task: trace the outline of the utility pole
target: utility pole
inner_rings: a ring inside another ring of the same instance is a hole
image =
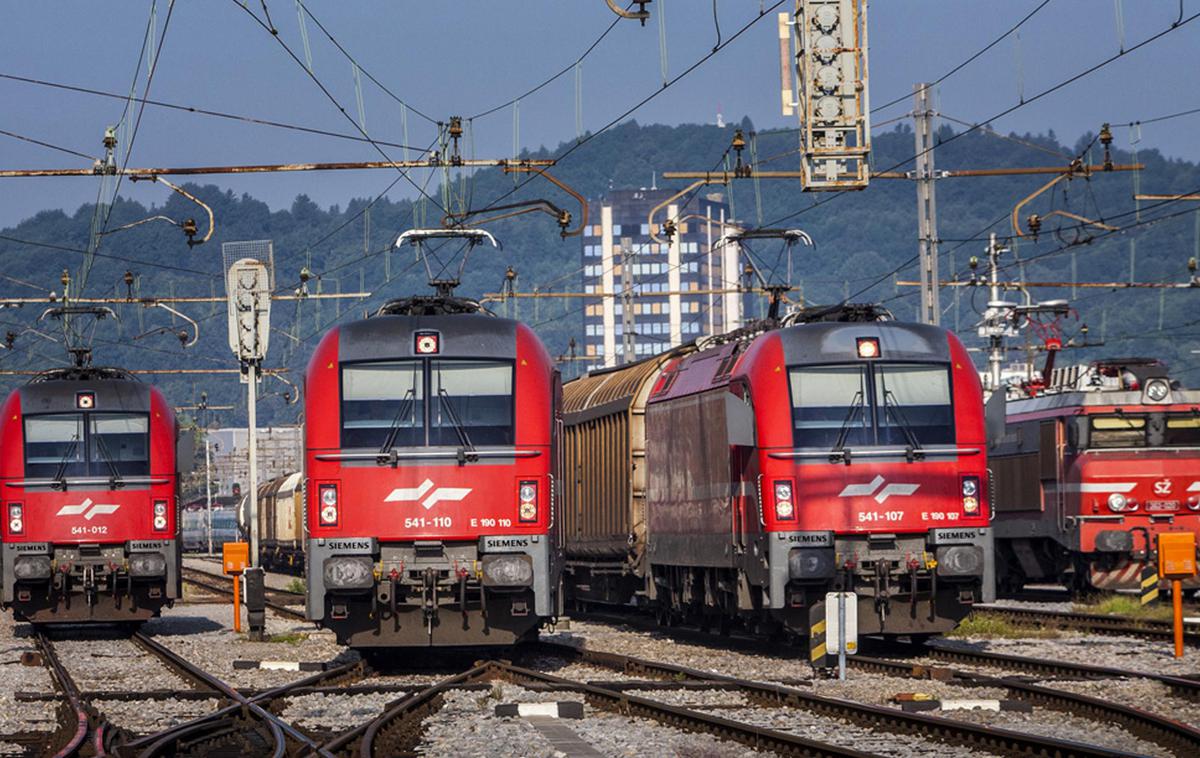
[[[212,520],[211,464],[210,441],[208,432],[209,420],[207,410],[207,394],[202,392],[200,406],[205,420],[204,431],[205,457],[206,510],[208,554],[213,555]]]
[[[940,308],[938,282],[938,233],[937,229],[934,148],[932,131],[933,111],[929,95],[929,84],[919,83],[914,86],[914,128],[916,163],[915,179],[917,188],[918,233],[921,283],[921,322],[936,325],[940,323]]]
[[[1007,303],[1001,301],[998,280],[998,262],[1000,254],[1006,250],[998,245],[995,233],[991,233],[988,246],[989,276],[989,296],[988,307],[984,315],[983,324],[980,328],[980,335],[988,337],[989,347],[988,360],[992,392],[1001,391],[1001,373],[1004,356],[1004,338],[1010,334],[1011,330],[1008,316],[1010,311]],[[936,293],[936,279],[934,279],[934,290]]]
[[[622,261],[622,292],[623,356],[622,364],[631,363],[635,361],[634,354],[635,349],[634,332],[635,324],[633,306],[634,293],[633,288],[633,269],[636,259],[633,249],[632,238],[628,237],[621,237]]]

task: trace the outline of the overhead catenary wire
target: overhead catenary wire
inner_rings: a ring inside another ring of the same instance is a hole
[[[335,106],[342,115],[387,162],[395,163],[379,143],[368,134],[318,77],[305,66],[303,62],[279,35],[275,33],[270,35],[314,83],[325,97]],[[448,212],[437,200],[430,196],[411,178],[408,171],[397,166],[396,168],[408,183],[444,213]],[[230,0],[234,6],[245,12],[252,20],[270,34],[272,28],[246,6],[234,0]],[[310,12],[309,17],[316,21]]]
[[[6,130],[0,129],[0,134],[8,137],[54,150],[89,160],[93,160],[94,156],[68,148]]]
[[[165,109],[262,126],[366,143],[368,139],[358,135],[311,127],[251,116],[208,109],[144,97],[132,97],[132,102]],[[67,84],[6,73],[0,73],[0,79],[111,99],[125,100],[126,96],[104,90]],[[405,144],[376,140],[379,145],[403,149],[417,149]],[[90,160],[94,156],[82,155]]]

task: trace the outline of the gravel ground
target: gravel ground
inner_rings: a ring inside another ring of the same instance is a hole
[[[1128,637],[1106,636],[1088,636],[1064,632],[1062,637],[1050,639],[1022,639],[978,638],[944,639],[937,642],[939,646],[950,647],[1105,666],[1159,674],[1183,676],[1195,674],[1200,668],[1195,651],[1181,659],[1174,659],[1172,645]]]
[[[416,751],[421,755],[502,758],[562,758],[563,754],[555,750],[533,725],[521,718],[498,718],[493,715],[497,703],[532,702],[581,701],[583,696],[573,693],[544,693],[531,691],[509,683],[497,683],[491,692],[459,691],[446,694],[444,707],[426,722],[426,731]],[[594,709],[585,705],[585,719],[560,721],[603,755],[619,758],[638,756],[690,756],[694,758],[722,758],[763,754],[737,744],[702,735],[690,734],[646,720],[626,717]]]
[[[5,748],[1,738],[23,732],[53,731],[57,726],[55,704],[51,702],[16,702],[15,692],[47,692],[53,687],[51,676],[44,666],[25,666],[20,663],[21,653],[36,651],[28,624],[14,622],[10,613],[0,614],[0,754],[11,748],[21,751],[11,743]]]
[[[323,694],[312,694],[288,698],[282,714],[283,718],[303,728],[316,732],[339,732],[373,719],[383,712],[387,705],[404,697],[404,693],[393,692],[389,693],[365,694],[346,696]]]
[[[160,690],[180,690],[191,689],[191,685],[176,675],[158,658],[143,650],[130,640],[111,635],[97,638],[55,639],[54,645],[64,665],[84,693],[95,691],[117,691],[144,692]]]
[[[278,660],[308,662],[319,661],[337,665],[357,658],[357,654],[337,644],[332,634],[317,630],[312,624],[280,617],[268,609],[266,619],[266,635],[276,641],[250,642],[244,633],[235,633],[229,628],[232,607],[228,604],[191,604],[175,608],[145,625],[144,630],[158,641],[234,687],[268,688],[309,676],[313,672],[281,671],[267,671],[255,669],[233,669],[233,660]]]
[[[993,727],[997,727],[1026,734],[1052,737],[1063,740],[1072,740],[1116,750],[1145,755],[1169,757],[1175,755],[1153,743],[1136,738],[1117,725],[1092,719],[1083,718],[1060,711],[1052,711],[1037,708],[1031,713],[1008,711],[997,712],[985,711],[954,711],[944,714],[948,717]]]
[[[212,712],[218,709],[221,704],[216,698],[203,700],[166,700],[142,701],[118,700],[96,700],[91,703],[103,713],[111,724],[139,735],[144,735],[162,731]]]

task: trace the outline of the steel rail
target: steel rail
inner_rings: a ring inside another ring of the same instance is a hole
[[[1148,711],[1095,697],[1022,681],[1007,677],[996,677],[949,669],[945,669],[951,676],[949,683],[965,687],[990,687],[1006,689],[1016,699],[1038,704],[1067,713],[1084,716],[1100,722],[1117,722],[1129,732],[1148,739],[1166,748],[1183,754],[1200,755],[1200,731],[1183,723]],[[857,655],[847,661],[855,668],[896,676],[922,678],[933,676],[936,667]]]
[[[287,753],[289,739],[318,755],[325,756],[317,743],[277,715],[267,710],[257,702],[253,702],[229,685],[143,633],[135,631],[131,639],[185,677],[201,682],[248,711],[268,728],[275,743],[274,757],[281,758]],[[175,745],[180,737],[168,731],[162,734],[158,740],[139,754],[145,758],[166,753],[161,752]]]
[[[1124,616],[1051,611],[985,604],[974,605],[974,612],[982,612],[1005,617],[1014,621],[1036,622],[1040,625],[1065,630],[1076,630],[1108,635],[1134,636],[1158,640],[1173,640],[1172,624],[1162,622],[1136,619]],[[1190,645],[1200,645],[1200,627],[1194,624],[1187,624],[1184,630],[1184,641]]]
[[[1162,684],[1178,695],[1191,700],[1200,700],[1200,680],[1134,670],[1057,660],[1045,659],[990,652],[950,648],[932,644],[925,647],[918,653],[942,660],[989,667],[1012,668],[1043,674],[1073,676],[1090,679],[1122,678],[1127,679],[1148,679]]]
[[[91,730],[90,717],[84,702],[82,693],[59,658],[53,644],[44,631],[35,628],[35,641],[56,684],[66,698],[69,710],[73,712],[76,719],[76,729],[66,744],[55,753],[55,758],[68,758],[80,754]],[[98,750],[97,755],[103,754],[103,750]],[[101,733],[98,729],[97,736],[98,741]]]
[[[182,581],[220,594],[233,596],[233,589],[191,577],[183,576]],[[279,614],[293,619],[307,621],[305,613],[296,609],[270,601],[266,601],[265,606]],[[184,569],[195,571],[195,569]]]
[[[638,673],[666,678],[684,677],[735,684],[751,701],[782,707],[800,708],[827,717],[845,719],[872,729],[884,729],[898,733],[917,734],[930,740],[977,747],[1017,754],[1067,756],[1123,756],[1129,753],[1078,742],[1019,733],[1015,731],[933,716],[813,694],[788,686],[751,681],[671,664],[646,660],[620,654],[584,650],[549,642],[541,642],[543,647],[560,655],[578,658],[582,661],[631,674]]]

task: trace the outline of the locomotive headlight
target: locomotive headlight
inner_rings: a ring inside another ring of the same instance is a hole
[[[153,527],[155,531],[165,531],[167,528],[167,508],[168,504],[166,500],[155,500],[153,506],[153,511],[154,515],[153,522]]]
[[[339,501],[337,485],[330,483],[319,485],[319,498],[321,507],[319,514],[320,526],[337,526],[339,519]]]
[[[1145,390],[1146,395],[1152,402],[1161,402],[1166,399],[1170,391],[1170,385],[1165,379],[1151,379],[1146,385]]]
[[[364,589],[372,587],[375,582],[372,557],[366,556],[333,556],[325,560],[322,571],[325,587],[332,589]]]
[[[160,576],[166,573],[166,560],[162,553],[153,552],[151,553],[135,553],[130,556],[128,565],[130,576]]]
[[[14,566],[15,577],[19,580],[32,580],[49,579],[52,573],[51,558],[47,555],[26,555],[17,557]]]
[[[789,480],[782,480],[774,482],[775,509],[776,518],[780,520],[792,520],[795,516],[795,511],[793,497],[793,483]]]
[[[1194,497],[1189,497],[1186,501],[1186,506],[1189,510],[1196,511],[1200,510],[1200,498]]]
[[[979,513],[980,509],[980,501],[979,497],[980,485],[980,478],[976,476],[964,476],[961,481],[962,505],[963,513],[967,515],[975,515]]]
[[[519,520],[523,522],[532,522],[537,520],[538,516],[538,490],[536,481],[521,481],[518,488],[519,505],[518,510]]]
[[[482,583],[486,586],[529,586],[533,580],[533,570],[532,559],[528,555],[517,553],[510,554],[489,554],[481,557]]]
[[[11,503],[8,507],[8,513],[9,519],[8,524],[10,534],[23,534],[23,506],[19,503]]]
[[[1122,493],[1111,493],[1107,501],[1109,509],[1116,512],[1122,512],[1126,510],[1128,506],[1128,500]]]
[[[953,576],[957,577],[982,575],[984,562],[982,547],[975,545],[956,545],[939,547],[936,553],[937,566],[936,571],[939,576]]]

